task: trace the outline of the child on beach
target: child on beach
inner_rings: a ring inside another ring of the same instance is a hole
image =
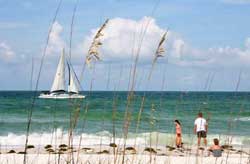
[[[222,149],[219,145],[219,141],[216,137],[213,141],[214,141],[214,145],[209,148],[208,150],[212,152],[214,157],[220,157],[222,154]]]
[[[178,148],[182,147],[182,139],[181,136],[182,138],[181,133],[182,135],[181,125],[179,121],[180,120],[177,120],[173,121],[175,122],[176,134],[176,147]]]

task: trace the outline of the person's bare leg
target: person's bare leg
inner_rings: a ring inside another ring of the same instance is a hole
[[[177,142],[178,146],[181,146],[181,142],[180,144],[181,139],[179,135],[177,138]]]
[[[200,146],[200,142],[201,138],[199,136],[198,138],[198,148]]]
[[[204,145],[207,146],[207,139],[205,137],[204,139],[203,142],[204,140]]]

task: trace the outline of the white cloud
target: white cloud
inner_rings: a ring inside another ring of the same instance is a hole
[[[242,48],[236,48],[229,46],[221,47],[219,46],[206,49],[198,49],[189,45],[185,42],[182,42],[181,46],[177,45],[176,52],[182,52],[176,54],[182,54],[180,58],[177,60],[173,58],[174,54],[170,54],[169,56],[170,56],[169,62],[180,66],[185,66],[209,68],[231,67],[249,67],[250,63],[250,47],[249,43],[250,39],[248,37],[245,42],[245,46]],[[176,56],[179,57],[178,55]]]
[[[164,33],[164,29],[162,29],[158,26],[153,18],[145,17],[138,21],[134,20],[121,18],[117,18],[111,19],[107,27],[104,31],[103,41],[103,45],[100,51],[104,61],[107,60],[115,60],[130,59],[132,53],[133,47],[138,48],[140,40],[141,40],[143,31],[149,22],[149,25],[145,34],[143,43],[141,49],[140,55],[144,58],[152,57],[153,54],[160,39],[162,34]],[[92,39],[96,33],[97,29],[92,30],[90,35],[86,37],[83,43],[83,50],[86,54]]]
[[[160,39],[165,30],[159,26],[153,18],[147,17],[141,18],[143,19],[137,20],[118,18],[111,19],[107,27],[104,31],[104,35],[102,39],[103,45],[101,46],[100,53],[104,63],[109,61],[113,62],[115,61],[124,62],[131,61],[131,56],[134,46],[137,50],[141,37],[142,39],[142,31],[149,22],[148,28],[145,34],[140,54],[140,61],[147,61],[147,63],[151,63],[155,50]],[[250,67],[250,37],[246,39],[243,48],[237,48],[229,46],[221,47],[222,46],[217,46],[205,49],[201,49],[189,44],[181,35],[173,31],[169,31],[166,43],[165,44],[166,54],[165,52],[166,57],[159,60],[159,62],[164,61],[168,58],[169,63],[179,66],[190,67],[213,68],[230,67]],[[55,22],[51,33],[48,51],[48,55],[53,54],[58,56],[66,45],[62,38],[63,27],[57,22]],[[87,54],[91,42],[98,28],[91,30],[91,33],[85,37],[83,42],[77,47],[72,49],[74,54],[73,60],[82,64],[83,60],[83,54]]]
[[[185,42],[181,39],[177,39],[173,40],[172,52],[176,58],[181,59],[182,55],[183,55],[185,46]]]
[[[16,56],[15,53],[9,45],[4,42],[0,42],[0,57],[1,61],[6,62],[7,62],[7,63],[12,61],[15,57]]]
[[[174,31],[170,31],[165,45],[166,53],[166,58],[160,58],[159,62],[164,61],[168,56],[169,66],[170,69],[168,75],[170,78],[168,79],[170,88],[184,89],[195,89],[203,88],[201,81],[203,82],[206,77],[207,70],[199,69],[202,68],[216,68],[220,67],[228,68],[228,70],[238,70],[233,68],[250,67],[250,37],[246,38],[245,42],[242,42],[242,47],[224,46],[209,46],[212,48],[198,48],[194,45],[189,44],[187,40],[189,38],[183,38],[181,35]],[[141,49],[140,60],[147,61],[147,64],[150,64],[157,45],[165,29],[159,26],[153,18],[145,17],[139,20],[119,18],[110,19],[110,23],[104,31],[103,44],[101,51],[101,55],[104,63],[108,61],[116,62],[131,61],[131,57],[133,46],[138,47],[138,43],[141,37],[141,30],[149,21],[149,25]],[[14,63],[16,70],[4,69],[0,69],[5,76],[10,78],[12,72],[23,72],[23,77],[27,77],[29,68],[27,63],[28,55],[26,59],[20,55],[26,55],[32,53],[24,53],[18,49],[14,51],[11,46],[4,42],[0,42],[0,62],[10,63]],[[67,48],[62,36],[63,32],[63,28],[61,24],[55,22],[50,38],[47,57],[56,59],[60,54],[63,47]],[[97,29],[91,29],[91,33],[80,43],[81,48],[77,47],[72,48],[74,55],[73,60],[81,64],[76,66],[76,70],[79,72],[83,64],[83,60],[78,60],[79,58],[83,59],[83,52],[86,54],[92,39]],[[99,65],[96,77],[100,79],[95,81],[103,82],[97,84],[101,90],[105,87],[103,81],[108,70],[108,66],[104,64],[105,65]],[[54,75],[57,60],[46,60],[50,63],[45,63],[52,67],[53,65],[53,69],[47,69],[50,71],[43,74],[47,80],[48,84],[44,85],[50,87],[52,79]],[[227,75],[221,74],[217,76],[223,81],[227,81],[224,79],[230,79],[228,85],[235,78],[230,71]],[[115,81],[119,79],[120,65],[115,65],[113,71],[115,71],[112,78]],[[157,75],[157,69],[154,73],[156,77],[154,84],[158,84],[159,82],[158,78],[162,75],[162,70],[159,70]],[[216,87],[220,89],[222,88],[231,89],[232,85],[225,86],[224,82]],[[122,63],[124,66],[124,72],[129,72],[129,63]],[[150,66],[140,65],[142,72]],[[125,89],[127,86],[126,80],[121,80],[124,81],[123,88]],[[129,73],[124,73],[123,79],[129,79],[125,76]],[[6,73],[6,71],[10,71],[10,73]]]
[[[132,50],[134,46],[138,49],[138,43],[141,38],[142,26],[144,29],[146,25],[149,21],[149,25],[141,48],[140,59],[150,61],[154,53],[161,36],[165,30],[157,25],[155,20],[149,17],[145,17],[138,21],[129,19],[117,18],[111,19],[106,29],[104,30],[103,45],[100,52],[104,62],[107,61],[126,61],[131,59]],[[190,44],[176,32],[170,30],[166,44],[166,55],[168,58],[170,63],[180,66],[203,67],[230,67],[234,66],[237,67],[246,66],[250,65],[250,38],[246,39],[244,48],[234,48],[230,46],[223,47],[217,46],[206,49],[202,49],[196,48]],[[95,34],[97,29],[91,30],[91,34],[86,37],[83,43],[83,48],[82,52],[86,54],[92,39]]]
[[[65,44],[66,45],[62,38],[62,36],[63,28],[61,24],[60,24],[56,21],[53,25],[52,30],[50,34],[50,38],[48,46],[47,53],[50,55],[55,54],[53,55],[58,55],[58,53],[61,53],[63,48],[65,48]]]

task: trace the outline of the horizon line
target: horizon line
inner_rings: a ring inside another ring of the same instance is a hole
[[[134,90],[134,92],[250,92],[250,91],[241,91],[225,90],[212,90],[208,91],[198,90],[161,90],[163,91],[157,90]],[[34,92],[36,91],[41,92],[45,92],[50,90],[26,90],[18,89],[16,90],[0,90],[0,92],[9,92],[7,91],[14,92]],[[79,91],[82,92],[92,92],[90,91],[95,92],[131,92],[127,90],[115,90],[117,91],[111,90],[85,90],[83,91]]]

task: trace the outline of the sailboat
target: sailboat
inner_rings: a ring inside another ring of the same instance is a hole
[[[67,61],[65,62],[65,54],[63,49],[59,62],[52,86],[49,92],[47,93],[40,93],[39,98],[58,99],[82,98],[80,99],[85,98],[85,96],[80,94],[79,95],[80,84],[79,80],[78,80],[73,68],[69,62]],[[67,63],[68,71],[68,90],[66,90],[65,79],[65,68],[66,64],[65,63]]]

